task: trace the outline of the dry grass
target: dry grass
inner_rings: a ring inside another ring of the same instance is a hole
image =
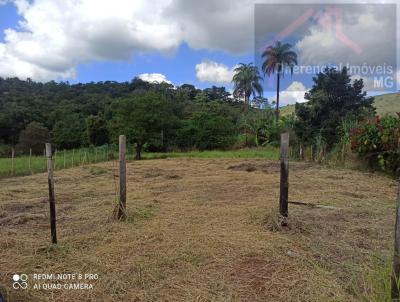
[[[289,227],[283,229],[275,227],[279,175],[277,163],[263,160],[219,159],[181,159],[134,161],[128,164],[128,207],[129,217],[127,222],[114,222],[109,219],[115,203],[115,188],[113,163],[95,164],[96,168],[82,167],[56,172],[56,188],[59,246],[50,246],[46,178],[45,174],[0,180],[0,283],[7,288],[12,301],[291,301],[351,301],[361,299],[359,293],[364,290],[362,274],[365,269],[374,269],[372,257],[376,256],[390,260],[394,210],[395,183],[383,176],[347,170],[330,170],[299,163],[290,164],[290,196],[292,200],[335,206],[340,209],[311,208],[297,205],[290,205]],[[30,289],[25,291],[11,290],[11,275],[16,272],[29,273],[58,273],[62,272],[95,273],[100,275],[92,291],[77,290],[43,291]]]

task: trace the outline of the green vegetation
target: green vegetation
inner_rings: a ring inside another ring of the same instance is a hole
[[[250,104],[250,95],[257,96],[262,96],[263,90],[261,83],[262,79],[259,73],[258,68],[250,63],[248,64],[240,63],[239,66],[234,69],[235,74],[232,80],[234,84],[234,95],[238,97],[243,97],[245,104]]]
[[[55,165],[55,170],[59,170],[64,168],[68,168],[98,162],[105,161],[115,157],[116,153],[111,147],[104,146],[97,148],[90,148],[58,151],[54,153]],[[0,158],[0,177],[15,176],[20,176],[43,172],[47,171],[47,158],[43,155],[41,156],[16,156],[13,161],[10,157],[6,157]]]
[[[400,112],[400,93],[389,93],[391,94],[386,94],[374,96],[374,100],[373,105],[376,109],[376,113],[380,116],[383,116],[387,114],[395,116],[396,112]],[[292,115],[295,111],[295,104],[291,105],[288,105],[281,108],[280,112],[282,116],[288,116]]]
[[[299,143],[305,145],[315,145],[320,148],[323,144],[329,150],[339,143],[341,134],[338,130],[343,120],[351,118],[357,121],[361,120],[373,115],[374,108],[372,106],[373,98],[366,98],[366,92],[362,92],[363,86],[362,80],[356,80],[352,83],[346,68],[344,68],[340,71],[332,68],[318,74],[314,79],[314,84],[311,90],[306,93],[304,98],[309,101],[306,103],[297,103],[295,107],[296,121],[294,127],[297,137]]]
[[[381,118],[378,117],[364,124],[360,127],[353,130],[352,137],[352,149],[362,158],[366,159],[370,167],[375,168],[379,168],[390,173],[394,174],[399,166],[400,168],[400,150],[399,146],[400,138],[400,112],[398,117],[388,116]]]
[[[178,152],[156,153],[145,153],[143,158],[147,159],[164,158],[262,158],[266,159],[275,160],[279,159],[279,152],[278,148],[272,147],[268,147],[266,148],[259,148],[245,149],[225,151],[220,151],[216,150],[210,151],[200,151]]]
[[[397,113],[395,112],[400,112],[400,93],[393,93],[391,94],[386,94],[373,97],[375,98],[374,107],[375,105],[376,109],[377,113],[381,116],[383,116],[387,114],[391,115],[395,115]]]
[[[279,152],[278,148],[272,147],[265,148],[258,148],[222,151],[223,150],[203,151],[175,152],[167,152],[163,153],[157,152],[147,152],[143,154],[142,159],[148,159],[171,158],[263,158],[273,160],[279,159]],[[57,170],[110,160],[117,159],[118,154],[116,146],[112,147],[103,146],[105,147],[82,149],[63,151],[58,151],[55,156],[55,169]],[[32,156],[30,160],[28,156],[19,156],[14,159],[14,168],[11,158],[0,158],[0,177],[16,176],[20,176],[44,172],[47,170],[47,159],[43,156]],[[127,160],[131,160],[135,159],[133,148],[128,148]],[[103,173],[104,171],[92,166],[89,172],[94,175]],[[64,153],[65,151],[65,162],[64,159]]]
[[[119,135],[125,133],[129,147],[135,148],[135,159],[141,159],[143,153],[160,152],[162,157],[181,152],[215,150],[225,151],[243,148],[278,146],[281,132],[289,132],[294,155],[301,159],[307,154],[309,159],[322,162],[329,158],[352,159],[350,134],[356,128],[368,124],[375,117],[374,98],[366,97],[362,80],[352,80],[346,69],[326,69],[315,76],[313,88],[304,95],[309,102],[295,105],[293,114],[285,115],[292,107],[287,107],[279,118],[279,80],[297,64],[297,56],[290,44],[277,42],[262,53],[264,75],[271,76],[276,73],[277,79],[277,99],[275,112],[268,104],[268,100],[262,96],[261,77],[258,68],[251,63],[238,65],[232,80],[235,88],[232,96],[224,87],[212,87],[200,90],[187,83],[177,87],[167,83],[149,83],[137,78],[129,82],[119,83],[110,81],[84,84],[54,83],[38,83],[13,79],[0,79],[0,157],[10,156],[10,149],[14,149],[17,156],[32,154],[41,155],[44,142],[50,141],[57,150],[85,149],[116,144]],[[16,175],[42,170],[43,165],[32,159],[29,170],[20,167],[20,159],[16,159],[13,167],[0,169],[5,173]],[[384,161],[391,166],[390,171],[396,170],[398,163],[385,157]],[[393,103],[394,96],[380,101]],[[395,157],[398,151],[384,149]],[[393,143],[389,148],[397,148],[398,143]]]
[[[284,76],[285,68],[289,68],[292,74],[294,65],[297,65],[297,54],[292,50],[293,46],[288,43],[282,43],[278,40],[275,44],[270,46],[266,48],[262,55],[264,61],[262,65],[262,71],[269,76],[276,72],[277,76],[277,83],[276,106],[275,112],[276,116],[276,122],[279,118],[279,98],[280,82],[280,78]]]

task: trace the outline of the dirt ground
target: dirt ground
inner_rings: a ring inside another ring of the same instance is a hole
[[[320,208],[289,204],[289,226],[283,229],[276,223],[279,186],[279,163],[263,160],[215,159],[162,159],[128,162],[128,222],[115,222],[110,219],[116,200],[116,163],[110,162],[56,172],[56,195],[58,246],[51,246],[50,241],[46,174],[0,180],[0,283],[7,291],[9,301],[247,301],[356,301],[360,299],[356,293],[368,289],[363,278],[366,270],[374,270],[378,258],[384,263],[390,263],[394,222],[396,183],[385,176],[348,170],[328,169],[305,163],[290,163],[290,200],[329,206]],[[34,289],[33,273],[98,273],[98,279],[89,281],[95,288],[86,290],[72,289]],[[28,289],[12,289],[12,276],[16,273],[28,274]]]

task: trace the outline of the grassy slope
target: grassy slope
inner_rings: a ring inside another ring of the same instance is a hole
[[[386,114],[395,114],[396,112],[400,112],[400,93],[393,93],[389,94],[385,94],[383,95],[375,96],[375,100],[374,103],[377,110],[377,113],[382,116]],[[294,105],[288,105],[281,108],[281,113],[283,116],[292,114],[294,111]]]
[[[392,252],[395,182],[382,176],[347,170],[331,170],[303,163],[292,163],[290,167],[290,194],[292,200],[328,205],[335,208],[312,208],[290,204],[289,228],[281,230],[276,224],[279,184],[279,164],[261,159],[212,159],[172,158],[129,162],[127,169],[128,179],[127,206],[129,220],[125,223],[108,220],[115,205],[116,165],[110,162],[55,172],[59,246],[50,246],[46,174],[41,174],[0,180],[0,283],[8,288],[12,296],[10,301],[197,301],[235,302],[244,301],[260,302],[269,301],[362,301],[383,301],[381,278],[389,281],[389,271],[381,268],[390,266]],[[33,273],[54,273],[71,272],[100,274],[93,290],[67,290],[50,291],[29,289],[24,291],[11,290],[11,277],[14,272]]]

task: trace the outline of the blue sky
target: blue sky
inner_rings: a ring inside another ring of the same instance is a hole
[[[292,43],[299,56],[299,66],[319,66],[343,63],[377,65],[388,62],[394,66],[394,74],[397,70],[393,60],[398,52],[395,45],[397,21],[390,12],[397,11],[394,6],[355,4],[349,5],[339,4],[334,8],[341,12],[337,15],[328,8],[319,4],[263,4],[255,6],[256,1],[243,2],[239,0],[204,0],[200,2],[192,0],[124,0],[102,1],[90,0],[72,1],[36,0],[0,0],[0,76],[5,77],[17,76],[23,79],[29,77],[36,81],[63,80],[71,83],[112,80],[117,81],[128,81],[137,76],[150,81],[167,81],[177,85],[188,83],[202,89],[214,85],[232,89],[231,80],[234,66],[240,62],[261,64],[254,50],[264,46],[256,43],[264,43],[277,37],[281,40]],[[285,104],[304,101],[304,91],[312,86],[313,73],[299,72],[292,77],[287,75],[281,82],[281,102]],[[371,92],[374,78],[370,74],[354,75],[363,78],[367,89]],[[273,76],[271,88],[265,90],[265,96],[273,101],[275,85]],[[343,31],[340,36],[334,28],[340,22]],[[385,51],[380,50],[376,45],[385,45]],[[357,46],[362,50],[357,53]]]

